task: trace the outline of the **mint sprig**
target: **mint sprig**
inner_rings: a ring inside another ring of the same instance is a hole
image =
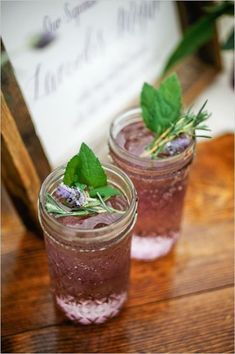
[[[66,185],[70,186],[74,186],[78,182],[87,186],[95,188],[100,187],[107,185],[107,177],[102,167],[100,162],[91,149],[84,143],[82,143],[79,153],[72,158],[68,163],[66,167],[63,181]]]
[[[107,176],[100,162],[92,150],[84,143],[82,143],[78,154],[72,157],[67,164],[63,179],[63,183],[58,186],[56,193],[59,193],[59,199],[49,194],[46,195],[46,207],[47,211],[56,217],[67,216],[84,216],[96,213],[105,213],[105,212],[122,214],[126,211],[115,209],[105,204],[109,198],[122,194],[117,188],[107,184]]]
[[[152,86],[146,83],[144,85],[141,94],[141,100],[142,116],[146,126],[152,131],[160,135],[168,128],[177,121],[181,111],[182,102],[181,101],[181,88],[180,83],[176,74],[175,73],[170,76],[160,85],[159,89],[156,89]]]
[[[182,92],[180,82],[175,72],[163,81],[158,89],[156,89],[152,86],[146,83],[144,84],[141,92],[140,101],[142,113],[142,117],[146,127],[154,133],[154,138],[150,145],[146,147],[146,151],[140,157],[150,156],[153,158],[158,157],[158,154],[163,150],[164,146],[182,134],[184,134],[192,138],[202,135],[197,135],[195,130],[200,130],[209,131],[208,127],[203,122],[209,118],[210,114],[204,110],[206,102],[204,104],[196,115],[190,111],[186,112],[187,113],[182,112]],[[209,138],[209,136],[202,136]]]

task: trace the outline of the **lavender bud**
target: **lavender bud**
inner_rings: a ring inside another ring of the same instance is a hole
[[[190,144],[191,140],[188,136],[184,135],[180,135],[180,136],[171,141],[166,144],[164,148],[163,153],[169,156],[172,156],[180,153],[184,151]]]
[[[56,193],[56,197],[63,200],[69,207],[74,208],[74,207],[79,208],[85,204],[86,200],[85,194],[77,187],[69,187],[63,184],[60,184],[57,188]]]

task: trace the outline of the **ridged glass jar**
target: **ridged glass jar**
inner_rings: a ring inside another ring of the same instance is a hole
[[[129,177],[118,168],[111,165],[104,165],[103,167],[107,175],[109,183],[121,190],[128,202],[128,207],[125,213],[120,218],[110,225],[95,229],[79,229],[78,227],[63,225],[47,212],[45,208],[45,199],[46,193],[53,193],[61,182],[64,174],[65,166],[58,168],[49,175],[43,183],[40,191],[38,208],[40,221],[43,231],[47,251],[52,292],[56,302],[59,307],[69,319],[82,324],[101,323],[114,316],[118,313],[127,299],[128,294],[130,259],[131,232],[136,220],[137,198],[135,189]]]
[[[131,153],[120,146],[117,141],[117,136],[122,129],[133,123],[142,122],[140,108],[135,108],[125,112],[114,119],[110,127],[109,142],[109,152],[114,164],[119,167],[129,175],[135,186],[139,198],[138,209],[138,219],[133,232],[132,249],[131,253],[133,258],[145,260],[152,260],[167,254],[175,243],[179,236],[185,195],[190,167],[193,159],[195,147],[194,139],[189,146],[181,153],[175,156],[165,158],[157,159],[142,158]]]

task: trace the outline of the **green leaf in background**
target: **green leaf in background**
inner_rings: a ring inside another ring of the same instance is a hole
[[[178,62],[187,56],[195,52],[205,43],[213,36],[213,25],[214,21],[209,14],[208,16],[205,16],[187,30],[182,40],[175,49],[168,59],[164,68],[163,73],[164,74]]]
[[[82,143],[79,153],[79,169],[77,172],[78,177],[77,181],[90,187],[101,187],[107,185],[107,177],[103,168],[102,167],[100,162],[91,149],[84,143]]]
[[[156,89],[150,85],[145,83],[142,89],[141,94],[141,100],[142,116],[146,127],[159,135],[165,130],[171,126],[179,117],[181,109],[181,88],[180,83],[176,74],[174,73],[164,80],[161,84],[159,89]]]
[[[170,69],[178,62],[184,58],[196,52],[200,47],[211,39],[213,35],[214,31],[214,24],[217,18],[223,15],[229,15],[233,13],[234,6],[233,2],[229,1],[224,1],[220,3],[206,8],[207,14],[200,19],[187,30],[184,35],[182,39],[171,54],[168,59],[163,70],[163,75]]]
[[[159,135],[163,133],[169,127],[176,122],[180,115],[182,102],[181,101],[181,87],[180,83],[176,74],[174,73],[164,80],[161,84],[159,90],[156,91],[156,100],[154,104],[155,108],[157,125],[157,132]]]
[[[225,15],[234,16],[234,2],[232,1],[222,1],[218,3],[214,3],[213,5],[205,6],[204,8],[206,12],[207,13],[216,15],[216,17],[218,17],[222,15]]]
[[[116,188],[108,185],[107,186],[91,189],[89,192],[90,197],[96,197],[98,192],[103,198],[107,198],[118,195],[121,195],[121,191]]]
[[[227,39],[225,42],[225,43],[222,44],[221,48],[224,50],[234,50],[234,30],[233,28]]]
[[[64,175],[63,182],[65,185],[70,186],[74,185],[78,180],[77,171],[79,170],[80,166],[80,160],[79,155],[75,155],[67,164]]]

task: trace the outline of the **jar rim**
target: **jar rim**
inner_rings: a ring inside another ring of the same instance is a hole
[[[128,126],[129,124],[142,121],[142,118],[140,117],[141,111],[141,107],[136,106],[126,110],[114,117],[111,123],[109,133],[109,138],[108,143],[111,148],[120,158],[133,164],[136,166],[141,167],[156,169],[156,167],[163,170],[165,166],[173,165],[177,164],[177,162],[193,153],[195,148],[196,140],[193,138],[189,145],[185,150],[178,154],[173,156],[165,157],[158,159],[151,159],[144,157],[137,156],[123,148],[117,143],[114,133],[117,123],[122,120],[127,122],[122,128]],[[128,119],[133,121],[129,122],[128,123]]]
[[[117,228],[124,227],[126,226],[127,222],[135,216],[137,208],[137,194],[134,186],[130,178],[119,168],[113,165],[106,163],[102,165],[105,170],[113,173],[122,179],[128,187],[130,192],[130,197],[128,200],[127,194],[122,191],[128,202],[128,206],[125,213],[119,218],[112,223],[112,224],[95,229],[79,229],[78,227],[69,225],[65,225],[56,220],[57,219],[47,212],[45,205],[45,197],[47,189],[50,184],[59,180],[59,177],[64,174],[65,165],[59,166],[48,175],[42,184],[39,194],[38,203],[38,214],[40,223],[44,232],[44,222],[48,226],[54,231],[60,234],[62,228],[64,233],[66,233],[74,240],[82,240],[90,242],[92,241],[107,240],[112,232],[113,234]],[[93,235],[89,237],[89,234],[93,234]],[[67,240],[71,240],[69,238],[66,237]]]

